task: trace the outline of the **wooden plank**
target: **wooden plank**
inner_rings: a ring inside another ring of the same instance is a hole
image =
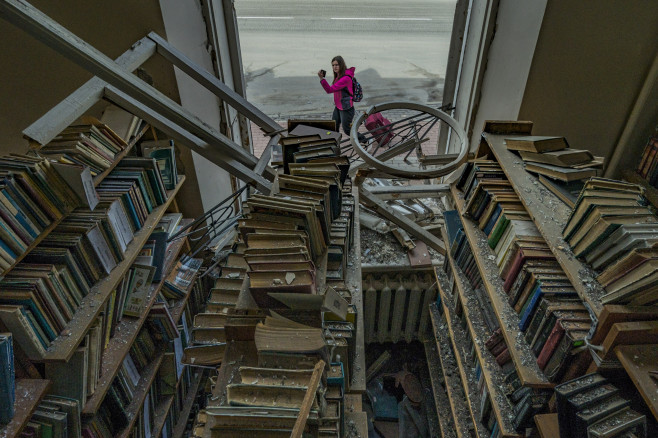
[[[174,101],[163,94],[117,64],[111,59],[29,4],[21,0],[5,0],[0,3],[0,10],[2,17],[73,62],[139,101],[149,106],[175,123],[197,136],[225,154],[251,169],[257,164],[257,158],[228,138],[210,127]]]
[[[444,414],[451,409],[447,394],[441,383],[440,378],[444,372],[440,369],[441,365],[440,359],[435,340],[431,339],[424,342],[424,346],[432,395],[441,434],[441,438],[452,438],[456,437],[456,433],[453,416]]]
[[[572,210],[552,193],[544,188],[538,181],[537,177],[525,171],[521,159],[506,148],[504,139],[513,135],[496,135],[485,133],[483,136],[536,226],[545,239],[551,250],[580,297],[591,309],[596,316],[600,315],[602,308],[601,298],[606,292],[596,280],[596,276],[593,270],[575,257],[569,246],[562,237],[562,232]]]
[[[164,356],[164,352],[161,352],[143,369],[131,402],[125,409],[126,415],[129,420],[128,424],[118,433],[115,436],[119,438],[127,438],[131,433],[133,427],[139,416],[139,414],[143,407],[144,401],[157,375]]]
[[[303,432],[314,400],[316,396],[317,389],[324,371],[325,363],[322,359],[316,363],[303,400],[300,409],[299,413],[291,434],[291,438],[301,438]]]
[[[179,417],[173,430],[170,438],[181,438],[185,430],[187,422],[189,416],[195,399],[200,387],[200,385],[203,380],[204,371],[197,371],[194,377],[183,402]]]
[[[43,146],[49,142],[64,129],[70,125],[78,118],[86,114],[89,109],[103,98],[103,90],[108,83],[97,77],[94,77],[64,99],[24,130],[23,135]],[[154,54],[156,46],[148,37],[144,37],[131,46],[128,50],[118,57],[115,62],[127,71],[134,71]]]
[[[346,412],[345,415],[346,432],[345,437],[348,438],[368,438],[368,423],[367,414],[364,412]]]
[[[363,393],[366,391],[365,343],[364,338],[365,327],[364,322],[364,309],[362,284],[361,259],[360,231],[359,212],[359,191],[357,185],[353,183],[352,190],[352,194],[354,201],[354,210],[353,239],[352,246],[349,250],[347,268],[344,281],[331,280],[327,280],[327,285],[333,287],[346,288],[350,291],[352,298],[352,304],[356,307],[357,313],[355,348],[354,362],[351,369],[352,378],[350,383],[348,392]]]
[[[367,206],[374,209],[377,213],[399,226],[409,233],[423,241],[444,256],[446,252],[443,242],[434,235],[430,233],[411,220],[399,214],[385,203],[376,197],[366,189],[361,186],[359,189],[360,200]]]
[[[556,412],[551,414],[541,414],[535,415],[534,419],[541,438],[549,438],[560,437],[559,429],[558,416]]]
[[[615,305],[604,305],[599,317],[595,333],[590,342],[592,345],[598,345],[603,342],[613,324],[621,322],[642,321],[658,320],[658,307],[654,306],[637,306]]]
[[[35,239],[26,249],[22,254],[18,255],[14,263],[8,268],[0,275],[0,279],[1,279],[21,262],[26,255],[31,251],[61,223],[61,221],[65,219],[68,214],[69,213],[65,213],[60,219],[55,220],[38,235]]]
[[[362,411],[362,396],[359,394],[344,394],[345,412],[358,412]]]
[[[371,194],[382,200],[408,199],[419,198],[426,198],[443,196],[449,194],[450,189],[448,184],[432,184],[428,185],[422,184],[418,184],[414,185],[394,186],[376,186],[367,188]]]
[[[172,121],[116,88],[108,85],[105,89],[105,97],[134,114],[143,119],[148,120],[150,124],[163,132],[173,139],[179,142],[243,181],[253,183],[258,189],[270,193],[272,186],[271,182],[262,175],[255,172],[250,168],[219,149],[212,146],[212,144],[198,137]],[[266,167],[264,173],[268,172],[272,168]]]
[[[169,395],[159,400],[155,407],[153,417],[153,421],[151,429],[151,436],[156,437],[160,436],[163,428],[166,421],[166,418],[173,403],[175,395]]]
[[[451,258],[450,264],[457,287],[457,293],[462,304],[463,316],[466,320],[469,333],[474,342],[475,351],[487,389],[492,401],[492,407],[496,416],[500,430],[504,436],[518,436],[513,427],[510,420],[513,416],[512,407],[502,389],[504,388],[502,370],[491,353],[484,346],[484,342],[491,336],[486,330],[486,325],[479,309],[478,301],[460,269],[456,268]],[[456,334],[455,339],[460,338],[458,345],[466,345],[466,335],[449,305],[455,301],[450,296],[446,276],[436,267],[435,272],[450,333]],[[469,362],[464,359],[463,363],[466,367]],[[477,401],[480,399],[478,394],[473,400]]]
[[[454,352],[452,348],[447,327],[441,324],[439,311],[436,303],[430,304],[430,317],[433,329],[432,331],[440,360],[444,378],[444,385],[448,399],[457,437],[462,438],[471,437],[474,432],[480,437],[485,437],[484,431],[481,425],[477,427],[474,424],[472,418],[469,417],[470,411],[464,390],[463,381],[460,384],[461,376],[460,372],[454,373],[454,368],[459,368],[460,364],[455,358]]]
[[[171,45],[156,33],[150,32],[147,36],[157,44],[157,52],[208,90],[237,110],[240,114],[244,115],[261,128],[267,134],[272,134],[283,130],[281,126],[275,121],[264,113],[257,107],[249,102],[242,96],[230,88],[216,77],[195,63],[181,52]]]
[[[610,357],[614,352],[615,347],[619,345],[653,344],[658,343],[658,321],[637,321],[633,322],[624,322],[614,324],[602,344],[603,350],[600,354],[604,360]]]
[[[124,260],[119,263],[108,276],[100,280],[83,299],[79,307],[61,335],[54,340],[47,351],[44,358],[46,362],[58,361],[68,362],[92,323],[103,309],[104,304],[111,293],[124,276],[126,271],[133,263],[145,243],[148,239],[153,228],[160,220],[185,180],[185,176],[180,176],[175,189],[168,191],[168,200],[162,205],[154,209],[148,217],[144,225],[135,235],[133,240],[129,245],[126,251]]]
[[[146,302],[143,309],[139,312],[141,316],[135,319],[131,317],[123,317],[121,321],[117,326],[114,335],[103,352],[101,363],[102,367],[99,380],[93,394],[88,399],[81,411],[82,415],[90,416],[95,415],[121,366],[148,316],[149,312],[167,276],[163,274],[162,281],[152,284],[149,293],[150,300]],[[173,243],[166,256],[163,272],[170,272],[176,261],[186,239],[179,239]]]
[[[50,388],[50,380],[32,379],[16,379],[15,384],[15,390],[14,415],[11,421],[7,424],[0,427],[0,438],[11,438],[19,436],[22,430],[29,420],[39,404]]]
[[[539,388],[552,388],[553,386],[547,379],[536,363],[536,358],[530,350],[530,346],[523,340],[519,329],[519,316],[509,304],[507,295],[503,289],[503,283],[498,273],[494,253],[488,245],[486,235],[469,219],[462,217],[464,231],[470,245],[485,287],[500,325],[501,329],[510,352],[521,381],[523,385]],[[463,194],[453,186],[451,188],[458,210],[462,212],[464,205]]]
[[[642,396],[645,402],[650,409],[655,419],[658,420],[658,380],[649,373],[656,372],[658,361],[658,344],[647,344],[645,345],[621,345],[616,348],[615,351],[617,357]]]

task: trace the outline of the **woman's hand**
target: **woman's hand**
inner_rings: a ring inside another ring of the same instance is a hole
[[[317,73],[318,77],[321,79],[325,78],[324,77],[323,74],[323,70],[319,70]]]

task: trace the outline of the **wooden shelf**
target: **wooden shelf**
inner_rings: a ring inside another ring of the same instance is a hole
[[[424,341],[425,352],[429,373],[429,378],[432,389],[432,396],[434,403],[437,417],[442,438],[452,438],[456,436],[454,421],[453,417],[444,413],[451,409],[447,395],[438,377],[443,374],[441,369],[436,369],[440,367],[440,359],[435,339]]]
[[[65,213],[62,217],[54,221],[39,234],[32,243],[28,246],[24,252],[18,255],[16,259],[12,265],[0,274],[0,280],[2,278],[19,264],[29,252],[30,252],[62,222],[70,212],[69,213]]]
[[[129,352],[134,342],[149,314],[149,310],[154,303],[158,293],[164,283],[166,277],[164,274],[161,281],[151,286],[148,297],[149,301],[145,303],[144,307],[140,312],[140,318],[124,317],[115,329],[115,334],[110,340],[102,355],[102,367],[99,381],[92,396],[88,398],[86,403],[81,412],[82,415],[94,415],[97,411],[105,397],[107,391],[110,387],[125,358]],[[173,267],[184,244],[186,239],[179,239],[173,243],[166,256],[164,264],[164,272],[170,272]]]
[[[361,264],[360,229],[359,214],[359,193],[357,184],[353,184],[352,191],[354,202],[354,231],[352,247],[349,251],[349,255],[345,277],[345,281],[336,281],[327,279],[327,286],[344,286],[352,293],[352,304],[356,306],[357,314],[354,362],[351,369],[352,375],[352,379],[349,386],[349,392],[365,393],[366,389],[366,381],[364,321]]]
[[[65,329],[52,343],[46,352],[43,362],[68,362],[91,325],[103,308],[104,303],[120,281],[124,276],[126,271],[133,263],[145,243],[148,239],[153,228],[160,220],[185,180],[185,176],[180,176],[175,189],[168,191],[168,200],[162,205],[154,209],[148,217],[144,225],[135,235],[133,240],[129,245],[126,251],[124,260],[119,263],[108,276],[100,280],[83,299],[79,307]]]
[[[124,438],[128,437],[143,407],[144,401],[156,377],[164,356],[163,351],[155,357],[143,370],[131,403],[126,408],[126,415],[129,421],[125,428],[115,435],[117,437]]]
[[[472,221],[461,216],[464,232],[470,245],[485,287],[498,320],[507,345],[521,381],[523,385],[538,388],[551,388],[555,386],[549,382],[537,365],[536,358],[530,350],[530,346],[525,342],[523,335],[519,330],[519,318],[517,314],[508,302],[508,297],[503,288],[503,283],[494,260],[495,256],[488,244],[486,236]],[[457,208],[461,212],[464,206],[463,194],[452,185],[451,189]]]
[[[69,215],[72,211],[69,211],[60,218],[54,221],[44,229],[26,249],[22,254],[18,255],[16,259],[12,265],[0,274],[0,279],[1,279],[21,262],[27,254],[33,250],[37,245]],[[114,158],[115,160],[109,169],[98,175],[93,180],[95,186],[97,186],[116,166],[121,159],[125,157],[135,142],[131,142],[132,144]],[[139,136],[141,137],[146,130],[146,128]]]
[[[192,379],[191,383],[185,396],[179,416],[170,438],[178,438],[182,437],[195,399],[204,375],[203,371],[197,371]]]
[[[644,195],[647,199],[654,207],[658,208],[658,189],[650,185],[646,179],[641,176],[634,170],[621,170],[622,178],[629,182],[642,186],[645,190]]]
[[[147,123],[137,134],[128,144],[126,148],[117,154],[116,155],[113,162],[110,167],[97,175],[93,178],[93,182],[94,186],[98,186],[107,175],[117,166],[118,162],[125,158],[139,140],[146,132],[150,127]]]
[[[170,409],[176,396],[174,395],[169,395],[160,400],[157,404],[155,408],[154,413],[153,425],[151,429],[151,437],[159,437],[166,422],[167,417]]]
[[[498,424],[503,436],[510,437],[519,436],[511,423],[510,418],[513,418],[512,407],[502,389],[504,388],[502,370],[491,353],[484,347],[484,343],[489,337],[485,330],[486,326],[478,309],[478,303],[473,291],[468,285],[460,270],[451,263],[459,297],[463,310],[463,316],[466,320],[471,339],[474,341],[475,352],[489,394],[492,401],[492,405]],[[449,331],[454,335],[453,339],[456,345],[466,345],[466,335],[449,305],[452,302],[449,297],[447,281],[445,275],[436,268],[435,272],[441,295]],[[480,399],[478,394],[476,401]]]
[[[601,297],[605,294],[604,288],[596,281],[596,275],[592,269],[575,257],[570,247],[563,239],[562,232],[572,210],[539,182],[537,177],[525,171],[522,159],[507,149],[503,139],[515,136],[509,135],[496,135],[483,133],[487,143],[526,209],[580,297],[590,307],[594,314],[598,317],[602,309]]]
[[[30,419],[32,415],[50,387],[50,380],[32,379],[17,379],[15,383],[15,389],[14,416],[10,423],[0,427],[0,438],[11,438],[19,436],[22,430]]]
[[[552,438],[560,436],[559,430],[558,415],[556,412],[551,414],[539,414],[534,416],[535,423],[539,432],[540,438]]]
[[[436,303],[431,303],[429,312],[438,353],[442,367],[446,391],[448,398],[457,436],[461,438],[471,437],[473,432],[480,437],[487,437],[484,428],[480,425],[475,426],[472,418],[469,419],[470,408],[463,388],[468,384],[464,380],[461,370],[461,363],[456,360],[449,338],[447,327],[441,323],[441,318]],[[458,375],[451,372],[454,368],[460,369]]]
[[[658,360],[658,344],[646,344],[642,345],[620,345],[615,350],[616,355],[622,365],[642,396],[645,402],[650,409],[655,419],[658,419],[658,381],[649,374],[649,371],[655,371]]]

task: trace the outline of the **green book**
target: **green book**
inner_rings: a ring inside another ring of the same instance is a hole
[[[490,248],[494,249],[497,245],[499,241],[507,227],[510,222],[504,215],[501,215],[501,218],[489,237],[488,242]]]

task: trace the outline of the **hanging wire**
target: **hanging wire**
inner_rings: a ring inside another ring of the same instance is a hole
[[[235,202],[248,187],[246,185],[241,188],[230,195],[201,216],[197,218],[190,224],[184,227],[168,239],[169,242],[188,237],[191,247],[188,257],[194,257],[204,250],[211,246],[226,234],[237,222],[242,216],[242,212],[235,212]]]

